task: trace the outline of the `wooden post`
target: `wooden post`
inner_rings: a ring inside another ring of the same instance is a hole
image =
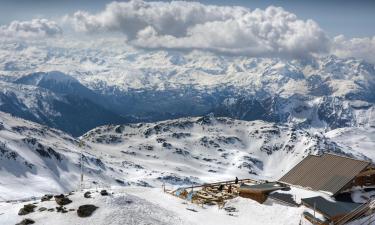
[[[316,212],[315,214],[316,210],[316,204],[314,201],[314,225],[317,225],[316,216]]]

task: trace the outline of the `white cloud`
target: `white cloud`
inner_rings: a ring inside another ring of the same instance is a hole
[[[62,29],[58,26],[56,22],[45,19],[35,19],[28,21],[13,21],[8,25],[0,26],[0,36],[4,38],[33,38],[50,37],[54,37],[62,34]]]
[[[195,2],[155,2],[132,1],[128,2],[115,2],[108,4],[104,10],[96,14],[91,14],[87,12],[79,11],[67,19],[72,22],[76,30],[86,32],[100,33],[113,32],[121,32],[125,34],[129,43],[139,47],[148,48],[193,49],[209,50],[231,54],[240,54],[252,56],[275,56],[304,57],[316,53],[326,52],[329,48],[330,41],[320,27],[312,20],[305,21],[298,19],[295,15],[280,8],[271,6],[263,10],[257,9],[252,11],[248,8],[238,7],[229,7],[206,5]]]
[[[338,36],[337,36],[333,39],[332,50],[332,54],[334,54],[340,57],[351,57],[360,58],[372,63],[375,63],[375,36],[371,37],[359,38],[355,38],[349,39],[345,37],[342,35]]]

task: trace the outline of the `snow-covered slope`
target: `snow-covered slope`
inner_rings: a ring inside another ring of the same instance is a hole
[[[80,151],[78,140],[73,138],[66,133],[17,118],[13,117],[8,114],[0,112],[0,192],[1,200],[16,199],[41,195],[47,192],[55,192],[53,193],[65,192],[76,189],[79,185],[80,169]],[[88,153],[89,149],[83,146],[84,150],[85,173],[87,177],[93,177],[97,182],[118,183],[114,179],[121,179],[120,173],[110,170],[110,167],[104,163],[96,156]]]
[[[32,85],[46,88],[55,93],[71,94],[88,99],[116,114],[129,118],[128,121],[150,122],[192,116],[201,116],[213,112],[217,116],[222,116],[245,120],[265,120],[271,122],[289,122],[304,127],[312,127],[322,130],[327,130],[342,127],[373,125],[372,114],[375,110],[375,70],[374,65],[352,58],[343,59],[334,56],[314,57],[310,59],[296,60],[273,58],[254,58],[242,56],[228,56],[200,51],[185,52],[156,50],[148,51],[123,45],[118,40],[92,43],[90,41],[61,43],[57,40],[48,43],[30,42],[12,43],[0,40],[0,80]],[[67,121],[66,124],[73,125],[77,121]],[[67,131],[62,125],[57,128]],[[103,124],[109,121],[99,121]]]
[[[94,44],[89,41],[83,43],[74,41],[63,44],[56,40],[50,43],[28,42],[11,43],[0,40],[0,80],[44,87],[55,93],[67,93],[86,98],[116,114],[129,118],[133,121],[148,122],[191,116],[201,116],[212,112],[216,115],[245,120],[254,120],[259,119],[271,122],[290,122],[305,127],[312,127],[323,130],[344,127],[373,125],[374,121],[371,115],[375,110],[375,72],[374,65],[352,58],[343,59],[334,56],[318,57],[302,60],[295,60],[275,58],[254,58],[242,56],[227,56],[201,51],[184,52],[155,50],[149,51],[130,47],[117,40]],[[66,121],[72,125],[75,121]],[[59,129],[66,130],[62,125]]]
[[[98,193],[94,192],[91,199],[83,198],[83,192],[75,193],[69,197],[73,202],[65,207],[68,209],[76,209],[81,205],[88,204],[92,204],[98,207],[90,217],[84,218],[77,217],[77,211],[69,211],[66,213],[60,213],[45,211],[39,213],[38,209],[44,207],[48,209],[57,207],[55,201],[38,202],[34,213],[31,213],[25,216],[17,216],[18,211],[24,204],[33,203],[36,201],[20,203],[0,203],[0,212],[5,211],[5,213],[0,215],[0,220],[6,225],[15,224],[25,218],[29,218],[33,220],[38,224],[50,224],[52,220],[54,225],[84,225],[88,224],[95,225],[118,225],[122,224],[141,225],[149,224],[156,225],[224,225],[231,224],[235,225],[239,224],[260,225],[296,225],[299,223],[301,214],[305,208],[303,207],[298,208],[286,206],[271,202],[268,204],[260,204],[250,199],[238,198],[229,201],[225,206],[234,208],[235,212],[228,212],[223,209],[219,209],[216,205],[201,207],[163,192],[161,189],[139,188],[132,188],[118,189],[111,190],[115,193],[110,196],[102,196]]]
[[[306,60],[290,60],[275,58],[252,58],[241,56],[224,56],[202,51],[183,52],[173,51],[147,51],[130,47],[118,41],[108,41],[95,45],[88,41],[84,43],[73,40],[70,45],[56,41],[52,43],[11,43],[4,41],[0,43],[1,57],[0,63],[1,73],[5,75],[20,76],[37,71],[51,71],[56,70],[73,75],[85,85],[95,90],[107,91],[106,87],[115,87],[120,90],[143,89],[162,90],[192,86],[198,89],[204,89],[222,86],[231,86],[247,90],[253,93],[260,92],[290,96],[297,93],[302,94],[343,96],[348,95],[374,96],[371,91],[375,83],[375,72],[374,65],[353,58],[343,59],[331,56]]]
[[[36,122],[65,131],[77,136],[97,126],[110,123],[123,123],[128,121],[128,120],[87,99],[77,95],[57,93],[46,89],[31,85],[16,84],[2,81],[0,81],[0,111],[6,112],[19,117]]]
[[[279,125],[262,121],[244,121],[206,116],[207,117],[188,118],[152,123],[144,123],[124,125],[99,127],[85,134],[83,138],[92,150],[93,154],[101,154],[114,167],[125,171],[126,180],[130,182],[148,184],[152,186],[159,185],[164,182],[174,185],[185,185],[231,179],[235,177],[252,177],[277,179],[307,155],[311,153],[333,152],[337,154],[344,154],[361,158],[367,157],[355,149],[341,148],[321,133],[314,134],[285,125]]]
[[[94,192],[92,199],[83,198],[83,192],[78,192],[68,197],[74,201],[66,207],[72,210],[83,204],[93,204],[99,207],[91,217],[84,219],[78,217],[75,211],[60,213],[46,211],[33,213],[26,216],[16,216],[18,211],[24,203],[7,203],[3,200],[26,198],[43,195],[47,193],[60,193],[78,189],[80,173],[80,152],[79,141],[63,132],[10,116],[5,113],[0,113],[0,221],[13,224],[27,217],[42,224],[57,220],[56,224],[120,224],[124,223],[141,224],[203,224],[241,224],[249,222],[249,212],[252,216],[250,224],[298,224],[304,207],[294,208],[271,201],[262,205],[250,199],[236,198],[227,202],[226,206],[236,208],[230,213],[215,206],[206,206],[202,208],[162,192],[161,186],[164,182],[168,189],[199,183],[221,181],[235,178],[277,179],[309,153],[331,152],[374,161],[374,155],[371,151],[375,146],[373,127],[336,129],[327,133],[318,132],[314,133],[291,126],[261,121],[244,121],[211,116],[187,118],[151,123],[140,123],[120,125],[108,125],[96,128],[81,137],[84,156],[84,187],[94,190],[103,186],[110,189],[114,194],[106,197]],[[38,207],[54,208],[56,204],[52,201],[38,203]],[[156,188],[145,188],[140,186],[152,186]],[[130,185],[134,187],[119,188]]]
[[[107,41],[100,44],[73,42],[69,45],[56,41],[47,44],[19,42],[19,43],[0,42],[0,62],[1,74],[19,77],[37,71],[59,71],[72,75],[83,84],[91,89],[109,93],[114,88],[124,92],[131,90],[159,90],[178,89],[188,86],[201,90],[222,87],[235,87],[242,91],[253,93],[263,92],[284,97],[288,97],[295,94],[307,94],[317,96],[325,95],[375,99],[372,91],[375,84],[375,72],[374,65],[352,58],[343,59],[332,56],[311,58],[310,60],[291,60],[276,58],[253,58],[241,56],[225,56],[212,53],[199,51],[185,52],[156,50],[152,51],[147,51],[130,47],[117,41]]]
[[[86,185],[94,188],[104,181],[109,185],[130,185],[159,187],[163,183],[176,186],[232,179],[237,176],[243,178],[254,177],[260,179],[277,179],[307,155],[313,153],[332,152],[374,161],[375,156],[371,151],[375,145],[372,129],[352,128],[332,131],[327,134],[299,129],[293,126],[279,124],[262,121],[245,121],[209,116],[171,120],[154,123],[142,123],[123,125],[108,125],[96,128],[85,134],[82,138],[84,145]],[[78,140],[62,132],[14,117],[0,112],[0,193],[7,193],[8,198],[18,198],[50,192],[68,191],[77,188],[80,169]],[[24,184],[30,186],[26,192],[22,190]],[[364,147],[355,146],[359,144]]]
[[[85,98],[95,102],[101,101],[100,96],[86,87],[82,85],[79,81],[72,77],[68,75],[58,71],[51,71],[49,72],[38,72],[26,75],[15,81],[14,83],[30,85],[44,88],[50,90],[51,92],[68,95],[73,95],[77,96],[81,98]]]
[[[358,151],[360,151],[371,159],[375,159],[375,126],[370,127],[362,127],[342,128],[330,131],[325,135],[329,138],[337,143],[343,148]]]

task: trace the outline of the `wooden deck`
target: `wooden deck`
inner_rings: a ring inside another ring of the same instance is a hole
[[[233,199],[239,195],[238,189],[242,183],[251,184],[255,184],[260,182],[252,179],[240,179],[236,185],[235,180],[225,181],[212,183],[208,183],[200,185],[195,185],[187,187],[182,187],[170,192],[169,193],[180,198],[185,199],[193,203],[200,205],[208,204],[211,205],[218,205],[219,207],[223,207],[227,200]]]

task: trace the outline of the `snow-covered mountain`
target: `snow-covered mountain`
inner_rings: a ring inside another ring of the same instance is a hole
[[[373,147],[372,132],[375,122],[375,72],[374,65],[352,58],[344,59],[331,56],[297,60],[273,58],[251,58],[243,56],[226,56],[198,51],[186,52],[154,50],[147,51],[107,42],[94,48],[89,44],[62,45],[58,42],[48,45],[0,42],[0,109],[13,115],[65,131],[76,137],[93,128],[83,136],[89,153],[100,159],[106,167],[104,179],[118,179],[126,185],[158,186],[163,182],[180,185],[232,178],[236,176],[258,176],[262,178],[277,178],[308,154],[328,151],[373,160],[373,155],[361,145]],[[9,140],[19,143],[20,139],[32,137],[49,143],[52,139],[31,133],[26,136],[8,125],[4,132],[12,132],[21,138]],[[57,142],[65,146],[71,145],[60,138]],[[4,138],[4,150],[13,146],[5,143],[8,137]],[[7,121],[18,120],[3,114]],[[107,178],[113,174],[119,174],[121,178]],[[69,162],[76,166],[77,158],[73,158]],[[351,134],[356,142],[347,141]],[[24,149],[14,147],[14,152]],[[360,144],[360,140],[367,140],[364,144]],[[121,125],[130,121],[135,123]],[[31,147],[26,151],[35,151]]]
[[[92,47],[89,42],[64,45],[58,42],[47,45],[30,44],[22,42],[16,43],[0,42],[0,75],[0,80],[42,87],[56,94],[72,95],[87,99],[115,114],[125,117],[127,121],[149,122],[193,116],[200,116],[213,113],[217,116],[221,116],[250,121],[259,119],[271,122],[290,123],[303,127],[311,127],[322,130],[356,126],[367,127],[374,125],[375,97],[375,72],[374,65],[352,58],[343,59],[335,56],[317,57],[301,60],[295,60],[275,58],[254,58],[242,56],[229,56],[199,51],[185,52],[156,50],[148,51],[133,48],[115,41],[108,41]],[[74,134],[82,134],[85,129],[73,133],[71,129],[59,125],[55,127]],[[67,119],[64,123],[74,127],[76,121]],[[107,118],[103,121],[98,118],[94,120],[104,124],[110,122]]]
[[[78,188],[80,176],[80,154],[79,141],[64,132],[14,117],[8,114],[0,112],[0,194],[3,200],[35,196],[41,195],[47,192],[51,192],[55,193],[66,192]],[[85,173],[86,179],[92,178],[99,183],[104,183],[122,185],[115,180],[121,181],[121,173],[111,170],[109,165],[105,164],[99,157],[90,153],[89,147],[82,146],[84,157]]]
[[[18,77],[38,71],[59,71],[73,76],[90,89],[100,91],[104,93],[111,93],[115,90],[125,92],[131,90],[163,90],[180,89],[184,87],[194,87],[194,89],[203,90],[226,87],[236,87],[240,92],[244,91],[255,94],[263,94],[278,95],[286,97],[296,94],[319,96],[338,96],[351,98],[374,99],[375,72],[374,65],[352,58],[343,59],[335,56],[318,57],[302,60],[295,60],[276,58],[254,58],[242,56],[228,56],[200,51],[185,52],[156,50],[150,51],[132,48],[121,42],[108,41],[90,47],[90,43],[78,43],[70,45],[63,45],[58,42],[41,45],[37,43],[12,43],[0,42],[1,57],[0,62],[1,74]]]
[[[25,119],[40,123],[45,125],[63,130],[77,136],[97,126],[112,123],[123,123],[128,121],[128,120],[88,99],[78,95],[58,93],[47,89],[31,85],[17,84],[0,81],[0,110]]]
[[[145,123],[103,126],[90,131],[82,137],[83,141],[85,184],[93,187],[101,183],[116,185],[160,186],[164,182],[170,185],[187,185],[240,177],[251,177],[277,179],[309,153],[333,152],[368,159],[361,149],[349,148],[344,142],[336,143],[321,133],[312,134],[289,126],[260,121],[244,121],[206,116],[173,120],[155,123]],[[0,193],[13,193],[6,195],[8,199],[40,195],[46,192],[62,192],[76,189],[79,184],[80,165],[79,160],[80,154],[79,141],[66,133],[11,116],[5,113],[0,113]],[[30,188],[26,191],[22,190],[25,184]]]
[[[111,159],[111,163],[124,170],[126,179],[135,183],[145,182],[154,187],[155,179],[171,184],[183,185],[228,179],[232,179],[236,176],[243,177],[254,177],[277,179],[307,155],[312,153],[317,154],[324,152],[328,152],[368,159],[360,150],[350,149],[345,145],[340,145],[326,137],[323,133],[312,134],[306,131],[298,130],[291,126],[259,121],[243,121],[226,118],[205,116],[205,117],[186,118],[155,123],[145,123],[99,127],[85,134],[83,138],[95,154],[102,154]]]

